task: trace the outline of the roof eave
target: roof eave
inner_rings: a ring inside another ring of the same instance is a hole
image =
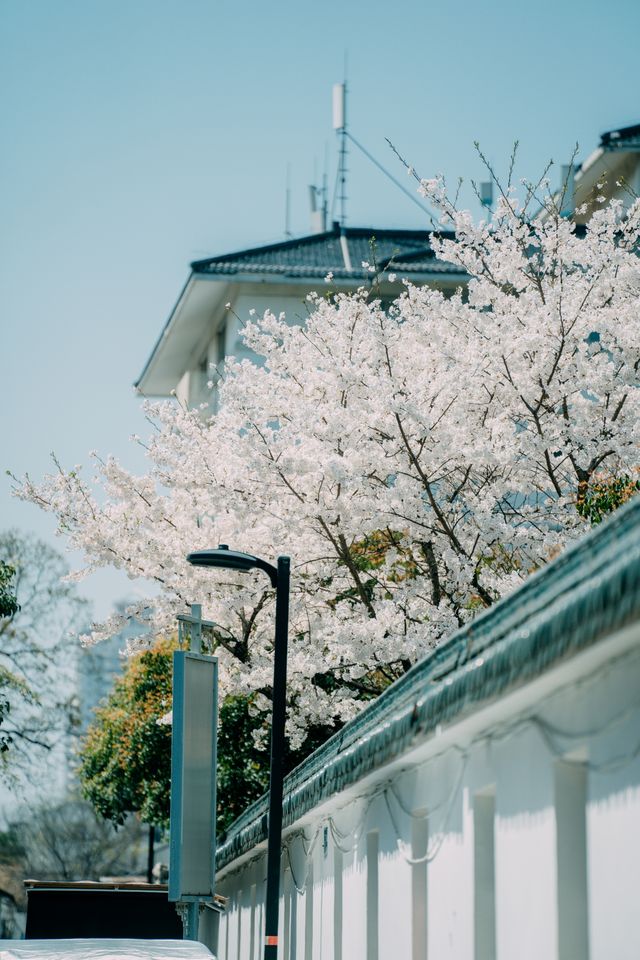
[[[316,284],[319,290],[326,287],[325,279],[327,275],[323,271],[301,274],[253,271],[246,271],[234,273],[206,271],[193,275],[203,280],[224,280],[230,284],[285,285],[298,285],[308,287]],[[467,283],[469,278],[466,273],[456,270],[441,270],[410,272],[391,267],[381,275],[385,283],[397,288],[399,292],[402,288],[402,280],[406,279],[414,283]],[[372,284],[373,274],[359,270],[348,271],[336,269],[331,271],[330,287],[353,289],[354,283],[359,286]],[[383,277],[385,273],[395,273],[399,279],[393,282]]]
[[[140,376],[134,385],[138,392],[147,397],[157,397],[168,396],[177,384],[178,375],[191,367],[195,359],[194,353],[198,348],[210,319],[224,298],[229,279],[221,277],[204,277],[191,272]],[[210,282],[215,281],[219,288],[212,297]],[[191,328],[189,337],[182,336],[185,325]],[[207,287],[206,297],[203,287]]]
[[[133,383],[136,390],[146,396],[154,396],[153,392],[146,389],[148,381],[152,374],[153,368],[158,355],[170,332],[171,328],[175,325],[177,314],[183,301],[193,274],[192,272],[183,286],[175,304],[168,317],[159,335],[138,379]]]

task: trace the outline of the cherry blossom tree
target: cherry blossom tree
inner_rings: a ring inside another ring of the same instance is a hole
[[[87,557],[81,576],[107,564],[157,584],[160,592],[128,610],[160,634],[171,630],[176,614],[196,600],[214,623],[224,692],[251,696],[255,710],[267,710],[272,671],[273,593],[264,577],[190,568],[184,560],[189,551],[222,543],[269,558],[285,552],[293,559],[289,731],[293,747],[302,745],[310,730],[347,721],[367,701],[478,612],[488,608],[585,531],[589,525],[636,490],[640,425],[640,266],[637,256],[640,204],[597,205],[585,230],[559,214],[562,203],[547,194],[537,217],[528,215],[546,185],[524,185],[522,202],[510,188],[502,193],[492,218],[478,223],[448,200],[442,180],[420,181],[420,190],[437,208],[449,234],[430,238],[436,256],[461,267],[470,276],[468,288],[449,296],[436,289],[408,284],[392,305],[382,308],[375,281],[352,294],[311,295],[309,320],[301,326],[269,313],[252,319],[243,333],[259,362],[229,360],[216,374],[217,412],[181,409],[176,403],[147,404],[156,431],[146,444],[150,465],[147,475],[132,477],[116,460],[93,458],[99,494],[79,470],[56,472],[38,484],[25,479],[17,493],[56,515],[62,531]],[[113,633],[121,624],[115,620],[94,627],[93,641]]]

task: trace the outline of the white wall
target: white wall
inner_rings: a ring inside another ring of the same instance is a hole
[[[622,200],[624,210],[628,210],[634,200],[640,193],[640,154],[636,151],[616,151],[606,150],[595,162],[592,167],[588,162],[584,170],[576,179],[576,201],[579,207],[583,202],[588,202],[587,211],[576,214],[576,222],[583,224],[589,220],[593,213],[595,196],[604,196],[607,202],[612,199]]]
[[[238,284],[229,307],[216,325],[211,327],[208,345],[203,350],[201,367],[184,374],[176,390],[179,401],[193,407],[203,402],[211,402],[211,394],[207,387],[207,382],[216,380],[215,368],[220,366],[225,357],[233,356],[237,359],[256,359],[255,354],[245,346],[240,335],[241,330],[252,315],[251,310],[255,311],[255,316],[261,317],[268,309],[277,316],[283,311],[290,323],[303,323],[308,313],[305,299],[308,289],[291,286],[270,285],[257,289],[255,285]],[[323,284],[319,279],[317,288],[322,289]]]
[[[640,747],[640,634],[637,630],[602,642],[593,650],[421,744],[404,757],[367,778],[359,789],[336,795],[285,832],[281,921],[282,960],[583,960],[636,960],[640,955]],[[262,955],[261,905],[265,888],[265,852],[256,849],[253,860],[228,865],[219,875],[217,888],[231,899],[221,921],[219,960],[255,960]]]

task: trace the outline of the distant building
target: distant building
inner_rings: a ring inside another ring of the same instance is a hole
[[[26,914],[21,910],[18,902],[22,894],[22,882],[16,878],[15,873],[10,867],[3,864],[0,868],[0,939],[20,939],[24,933]]]
[[[123,664],[120,652],[124,646],[124,636],[118,634],[93,646],[80,649],[78,656],[78,701],[80,734],[84,735],[94,718],[96,708],[112,690],[115,680],[122,674]]]
[[[93,646],[81,648],[78,654],[77,667],[77,685],[80,735],[84,735],[94,718],[96,708],[111,692],[115,682],[122,674],[127,662],[123,654],[128,639],[141,634],[142,628],[138,622],[132,621],[117,634]],[[117,612],[123,612],[127,602],[121,602],[116,607]]]

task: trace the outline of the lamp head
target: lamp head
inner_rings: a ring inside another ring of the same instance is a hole
[[[260,569],[267,573],[274,587],[277,585],[277,569],[265,561],[255,556],[230,550],[228,545],[220,544],[217,549],[202,550],[191,553],[186,558],[189,563],[195,566],[214,567],[239,571],[248,571],[252,569]]]

